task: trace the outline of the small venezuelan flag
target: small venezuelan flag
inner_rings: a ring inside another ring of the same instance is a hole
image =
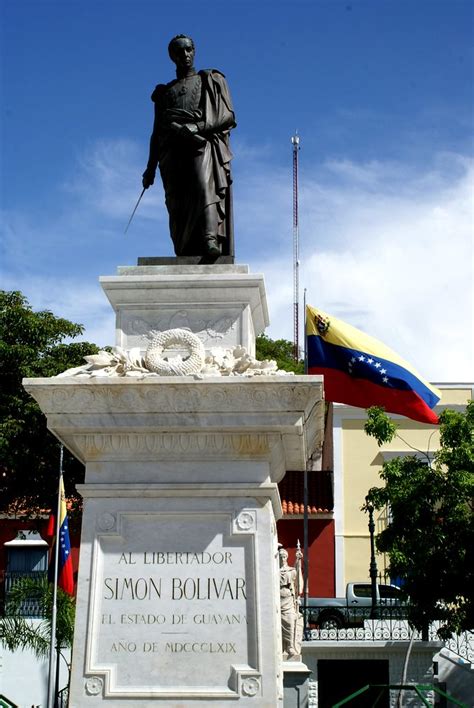
[[[414,368],[381,342],[353,327],[315,308],[306,306],[306,324],[308,373],[324,375],[325,400],[365,408],[380,406],[390,413],[397,413],[422,423],[437,424],[439,419],[432,409],[440,399],[441,395],[439,391],[421,378]]]
[[[74,588],[73,571],[68,523],[65,494],[62,475],[60,481],[60,518],[59,541],[58,583],[58,585],[66,592],[70,594],[74,594]]]

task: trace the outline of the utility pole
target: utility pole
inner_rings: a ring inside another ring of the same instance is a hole
[[[298,211],[298,156],[300,139],[296,130],[294,135],[291,139],[293,147],[293,311],[294,333],[294,357],[295,361],[299,361],[299,234]]]

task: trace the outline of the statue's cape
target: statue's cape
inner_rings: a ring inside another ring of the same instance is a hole
[[[235,117],[230,94],[224,74],[216,69],[210,69],[198,72],[202,79],[206,95],[205,115],[206,129],[211,130],[216,126],[225,126],[226,131],[236,127]]]

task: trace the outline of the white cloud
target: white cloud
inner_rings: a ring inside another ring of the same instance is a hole
[[[405,179],[400,189],[394,189],[393,165],[384,172],[383,167],[342,164],[343,183],[322,186],[321,175],[304,188],[301,209],[305,216],[305,228],[300,231],[301,243],[300,303],[303,298],[303,288],[307,287],[307,301],[379,338],[416,366],[427,379],[442,381],[473,380],[473,331],[472,190],[474,170],[472,163],[453,157],[445,176],[439,171],[414,173],[405,168]],[[292,259],[289,251],[284,257],[279,253],[260,267],[266,271],[272,305],[271,336],[292,338],[291,311],[286,301],[292,296]],[[402,166],[397,166],[396,172],[399,183]]]
[[[74,179],[64,184],[64,191],[81,196],[88,206],[104,216],[123,220],[129,217],[141,191],[141,175],[145,167],[143,163],[146,158],[136,143],[128,140],[102,140],[89,147],[78,159],[78,172]],[[137,219],[149,218],[167,220],[160,180],[158,175],[155,187],[147,192],[137,215]]]

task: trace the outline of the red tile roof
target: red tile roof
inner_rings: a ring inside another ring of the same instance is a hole
[[[333,507],[332,472],[328,471],[310,471],[308,474],[308,514],[332,513]],[[304,512],[304,473],[300,471],[288,471],[283,479],[279,484],[279,488],[283,511],[284,515],[302,515]]]

